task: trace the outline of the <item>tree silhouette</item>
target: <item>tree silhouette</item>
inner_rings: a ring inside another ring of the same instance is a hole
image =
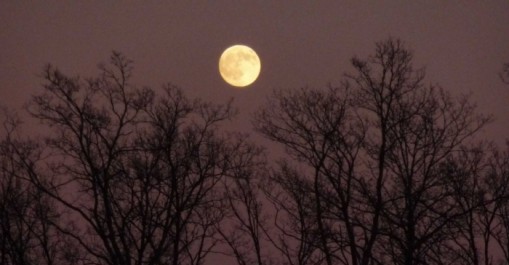
[[[34,161],[39,159],[41,154],[35,142],[20,140],[16,133],[20,122],[14,114],[3,111],[4,117],[3,127],[5,135],[0,142],[0,264],[13,264],[25,265],[34,264],[75,264],[78,251],[73,244],[59,233],[53,224],[61,215],[54,209],[54,205],[45,194],[31,185],[29,181],[30,172],[24,167],[23,161],[30,160]]]
[[[235,149],[240,151],[238,156],[234,157],[236,166],[231,172],[230,178],[225,179],[224,187],[226,202],[224,214],[227,218],[226,225],[218,227],[219,232],[223,238],[231,253],[229,255],[233,256],[239,265],[258,264],[258,265],[269,264],[272,262],[264,250],[264,246],[266,231],[268,225],[266,221],[267,217],[260,193],[260,185],[261,179],[266,170],[266,162],[263,158],[264,151],[260,148],[254,145],[240,142]]]
[[[306,169],[294,170],[280,168],[279,173],[295,175],[282,178],[293,182],[290,190],[284,181],[276,181],[292,200],[277,200],[277,206],[287,210],[300,201],[290,194],[306,192],[306,198],[313,201],[306,204],[306,212],[313,217],[316,227],[305,227],[317,233],[319,238],[308,241],[321,251],[325,264],[443,264],[445,256],[443,245],[450,241],[449,225],[465,214],[454,202],[442,164],[472,136],[490,120],[475,113],[475,108],[466,98],[454,99],[441,89],[423,84],[424,71],[412,69],[411,54],[398,40],[390,39],[376,45],[375,54],[364,60],[356,58],[351,60],[356,73],[347,75],[342,88],[310,89],[277,92],[255,118],[255,125],[262,134],[285,147],[288,155]],[[300,230],[298,240],[304,240],[308,231]],[[303,172],[296,175],[290,172]]]
[[[365,59],[354,57],[351,61],[353,71],[345,76],[339,86],[277,90],[253,116],[254,130],[285,149],[284,157],[270,164],[267,150],[250,141],[247,135],[223,131],[221,126],[236,115],[231,102],[216,104],[186,97],[178,87],[169,84],[158,90],[135,87],[132,83],[133,63],[118,52],[112,54],[110,64],[99,66],[99,76],[87,79],[67,76],[52,66],[45,67],[43,92],[32,97],[27,109],[31,117],[43,123],[37,139],[18,136],[18,120],[11,115],[6,116],[3,135],[0,141],[0,264],[133,264],[199,265],[208,263],[213,255],[225,255],[238,265],[303,265],[450,264],[493,265],[509,263],[509,150],[500,151],[494,144],[473,138],[492,118],[479,114],[467,96],[454,97],[437,85],[426,85],[424,70],[412,67],[412,54],[400,40],[390,38],[376,44],[375,52]]]
[[[113,53],[110,66],[100,66],[100,77],[83,81],[78,78],[70,78],[49,65],[45,71],[45,92],[33,98],[28,109],[33,116],[51,127],[53,134],[46,139],[47,171],[38,170],[33,165],[36,161],[26,160],[24,166],[31,171],[30,179],[37,189],[55,201],[67,213],[54,224],[61,233],[74,240],[87,253],[82,258],[83,264],[202,264],[204,259],[220,241],[217,227],[224,217],[224,207],[227,202],[221,185],[226,177],[242,177],[233,171],[242,172],[243,164],[237,163],[236,157],[248,149],[237,149],[242,140],[233,141],[218,132],[218,124],[234,116],[230,104],[216,105],[186,98],[178,88],[168,85],[160,96],[148,88],[138,89],[129,83],[132,72],[131,62],[118,53]]]
[[[509,257],[509,188],[507,184],[509,180],[509,147],[506,143],[506,147],[503,151],[493,148],[487,152],[489,154],[485,161],[485,166],[484,177],[482,178],[484,190],[483,198],[484,202],[478,214],[480,219],[481,229],[484,236],[484,264],[497,264],[496,252],[492,250],[493,246],[497,246],[503,254],[499,263],[509,263]],[[491,242],[492,238],[496,242]]]
[[[411,55],[398,40],[390,40],[378,44],[375,55],[365,61],[354,59],[353,63],[359,74],[353,78],[361,92],[360,107],[376,115],[375,127],[379,133],[374,140],[368,139],[368,148],[376,150],[374,158],[378,163],[378,172],[384,172],[384,196],[387,202],[383,210],[383,224],[382,253],[390,256],[393,264],[416,264],[441,263],[442,244],[446,243],[448,235],[447,227],[450,222],[464,214],[454,203],[450,203],[451,197],[447,190],[448,183],[441,170],[441,164],[474,134],[490,120],[475,113],[475,107],[465,98],[453,99],[442,89],[423,85],[424,72],[412,69]]]
[[[331,88],[323,91],[303,89],[275,92],[267,106],[257,114],[255,123],[258,130],[269,138],[284,145],[290,157],[308,166],[305,171],[298,169],[292,169],[289,163],[282,163],[278,171],[273,178],[273,182],[281,187],[281,194],[271,199],[279,211],[283,211],[287,219],[278,227],[282,234],[276,247],[283,251],[286,257],[297,260],[288,261],[292,264],[312,264],[324,261],[328,264],[333,264],[335,259],[344,258],[334,254],[339,246],[347,245],[350,239],[350,252],[357,252],[355,224],[354,204],[353,195],[357,190],[352,187],[359,183],[354,179],[357,157],[364,134],[363,127],[355,121],[349,122],[355,115],[347,106],[348,99],[342,98],[339,89]],[[334,220],[338,218],[343,222],[342,233],[334,233]],[[300,241],[294,250],[286,239],[294,238]],[[319,256],[314,255],[315,249],[321,249]],[[302,177],[303,171],[310,174]],[[354,259],[360,258],[356,253]]]

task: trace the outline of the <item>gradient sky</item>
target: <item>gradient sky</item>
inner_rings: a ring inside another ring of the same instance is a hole
[[[107,62],[112,50],[120,51],[135,62],[134,83],[159,89],[161,85],[170,82],[181,87],[190,96],[196,96],[216,102],[224,102],[233,97],[235,104],[242,111],[235,125],[238,129],[249,130],[248,115],[260,106],[274,88],[323,87],[329,84],[339,84],[343,74],[352,70],[348,62],[353,55],[364,57],[374,52],[374,43],[390,36],[401,39],[414,53],[414,66],[427,68],[427,83],[439,85],[455,94],[471,93],[481,112],[494,114],[496,120],[486,129],[486,136],[499,142],[506,138],[509,131],[509,85],[503,84],[497,75],[503,64],[509,62],[509,0],[471,1],[306,1],[220,1],[0,1],[0,104],[18,110],[29,98],[30,94],[41,90],[42,80],[39,75],[45,64],[51,63],[66,73],[85,77],[97,74],[97,63]],[[220,77],[217,66],[220,54],[228,46],[241,43],[251,46],[261,57],[262,71],[258,80],[246,89],[241,90],[227,85]]]

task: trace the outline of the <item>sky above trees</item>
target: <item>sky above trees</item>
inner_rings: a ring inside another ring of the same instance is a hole
[[[168,82],[180,86],[191,96],[198,96],[217,102],[223,102],[233,97],[236,106],[242,108],[241,116],[235,122],[234,127],[250,130],[248,114],[258,108],[273,88],[291,88],[305,86],[323,87],[330,83],[338,85],[343,74],[351,70],[349,60],[353,55],[365,56],[373,50],[374,43],[390,36],[401,39],[414,53],[415,67],[426,67],[428,82],[438,84],[453,93],[472,93],[482,112],[493,113],[497,121],[487,128],[489,136],[501,136],[509,127],[504,119],[509,110],[507,85],[502,84],[497,76],[504,62],[509,61],[509,18],[507,1],[491,1],[487,3],[475,1],[450,2],[436,1],[417,2],[395,1],[322,1],[318,3],[303,1],[282,2],[234,3],[227,1],[202,2],[174,1],[170,3],[127,1],[121,5],[113,3],[53,1],[49,3],[25,3],[5,1],[0,4],[1,27],[0,32],[0,103],[16,109],[27,101],[30,94],[40,90],[41,79],[40,74],[45,64],[51,63],[67,73],[88,76],[97,75],[97,62],[106,62],[112,50],[120,51],[135,62],[136,72],[132,82],[157,88]],[[247,89],[240,91],[229,86],[221,79],[217,66],[220,54],[226,47],[238,43],[247,44],[256,50],[262,61],[262,71],[258,81]]]

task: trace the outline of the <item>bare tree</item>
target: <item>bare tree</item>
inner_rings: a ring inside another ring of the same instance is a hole
[[[288,167],[289,163],[283,163],[278,173],[273,177],[274,182],[281,188],[280,194],[271,198],[277,210],[285,214],[286,220],[276,220],[281,235],[276,243],[278,249],[287,257],[290,264],[368,264],[370,254],[369,250],[374,234],[360,225],[362,219],[368,226],[373,219],[369,220],[365,211],[361,206],[356,168],[365,130],[362,123],[350,106],[348,91],[340,88],[329,88],[324,90],[310,89],[287,90],[275,93],[270,99],[268,105],[259,112],[255,118],[255,125],[260,132],[270,139],[283,145],[286,149],[289,156],[303,166],[298,171]],[[296,246],[292,247],[292,240],[297,240]]]
[[[279,169],[272,173],[269,178],[263,186],[264,192],[268,201],[271,202],[275,212],[272,230],[272,236],[269,236],[270,243],[281,253],[282,260],[278,263],[292,265],[320,264],[323,263],[323,255],[319,249],[320,235],[315,218],[313,213],[314,203],[313,197],[312,182],[304,177],[295,166],[291,166],[285,161],[281,161],[279,165]]]
[[[488,247],[490,240],[490,232],[493,221],[493,215],[489,214],[491,203],[485,203],[485,196],[487,192],[483,184],[485,177],[487,150],[481,146],[477,146],[470,148],[464,147],[451,157],[443,164],[445,177],[450,179],[449,184],[447,187],[454,197],[454,202],[459,210],[466,213],[461,218],[457,218],[450,226],[450,238],[453,243],[443,247],[450,253],[451,258],[456,260],[458,264],[492,264],[488,252]],[[483,218],[479,218],[482,212]]]
[[[149,88],[138,89],[131,84],[132,62],[115,52],[111,58],[111,66],[100,66],[101,77],[85,80],[68,77],[49,65],[43,73],[46,81],[44,94],[33,97],[28,109],[33,116],[48,125],[52,133],[47,139],[46,151],[50,157],[34,166],[37,161],[24,160],[24,167],[30,171],[30,180],[37,189],[48,196],[64,210],[63,215],[55,224],[59,231],[79,244],[86,254],[81,258],[84,264],[202,264],[205,258],[221,240],[217,228],[224,215],[225,198],[220,185],[225,177],[235,175],[233,170],[241,170],[243,164],[236,164],[236,150],[233,143],[217,129],[220,123],[231,118],[234,113],[230,105],[216,105],[186,98],[178,88],[170,85],[165,87],[164,94],[157,97],[155,92]]]
[[[0,264],[13,264],[25,265],[34,264],[76,264],[77,249],[58,232],[53,223],[59,216],[52,203],[46,195],[33,187],[28,180],[28,173],[21,162],[26,159],[35,160],[40,159],[40,151],[36,143],[32,141],[19,139],[17,132],[20,121],[12,114],[5,112],[4,128],[5,136],[0,143]]]
[[[483,145],[465,148],[450,158],[447,164],[447,177],[452,178],[450,187],[454,190],[458,201],[458,207],[467,213],[458,222],[454,227],[458,234],[454,239],[455,244],[448,250],[456,253],[455,258],[460,260],[459,264],[499,264],[501,260],[507,260],[507,256],[500,257],[499,253],[506,252],[504,242],[507,234],[506,229],[507,217],[504,213],[507,206],[507,198],[509,194],[507,185],[508,169],[509,162],[506,151],[501,151],[492,144],[483,143]]]
[[[260,181],[266,170],[266,163],[263,149],[245,141],[245,136],[236,136],[238,139],[234,147],[238,154],[233,159],[233,165],[228,177],[223,180],[226,203],[225,208],[226,224],[217,228],[229,250],[229,255],[234,257],[238,265],[259,264],[257,265],[271,264],[271,261],[266,250],[266,241],[265,237],[268,224],[266,221],[267,214],[263,205],[260,189]]]
[[[457,208],[453,195],[448,189],[448,178],[444,177],[443,163],[489,121],[489,117],[478,115],[467,97],[453,98],[439,87],[423,85],[424,71],[413,69],[411,54],[399,40],[390,39],[376,44],[375,54],[365,59],[352,58],[355,74],[348,74],[342,88],[288,90],[274,93],[269,102],[255,117],[255,127],[266,137],[283,145],[290,156],[304,168],[291,177],[279,178],[297,185],[289,187],[294,191],[287,191],[286,181],[276,181],[284,193],[294,200],[274,200],[280,209],[294,207],[299,200],[289,195],[296,191],[305,192],[312,202],[306,209],[316,223],[317,241],[312,244],[322,252],[324,264],[442,264],[447,255],[442,248],[450,239],[448,230],[455,220],[463,216],[466,212]],[[281,175],[297,171],[280,169]],[[300,232],[297,240],[303,240],[305,232]],[[293,208],[294,214],[300,212]]]
[[[507,184],[509,181],[509,144],[507,144],[504,150],[493,149],[487,161],[487,171],[484,179],[484,184],[487,191],[485,198],[486,202],[480,214],[481,221],[484,226],[484,233],[489,233],[496,243],[492,245],[487,245],[486,247],[498,246],[503,254],[498,261],[498,264],[504,264],[509,262],[509,188]],[[490,258],[490,262],[494,264],[497,259],[493,256],[489,255],[486,259]]]
[[[384,235],[387,239],[382,241],[383,254],[391,256],[391,264],[440,264],[439,259],[442,255],[443,245],[447,238],[446,228],[450,222],[464,214],[452,201],[451,195],[447,190],[447,183],[441,172],[441,164],[467,140],[488,122],[489,118],[476,114],[475,107],[466,98],[452,99],[443,89],[423,85],[424,71],[412,69],[411,53],[406,50],[400,41],[391,39],[378,44],[375,54],[366,60],[353,59],[353,64],[359,74],[351,76],[360,91],[359,107],[365,109],[368,115],[374,115],[374,138],[368,138],[368,148],[376,150],[374,159],[378,164],[378,174],[384,173],[384,190],[386,201],[383,211]]]

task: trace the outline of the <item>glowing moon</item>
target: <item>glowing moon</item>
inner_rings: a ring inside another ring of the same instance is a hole
[[[235,45],[226,49],[222,54],[219,61],[219,71],[223,79],[232,86],[243,87],[250,85],[256,80],[259,75],[261,68],[261,63],[259,58],[255,51],[249,47],[244,45]]]

